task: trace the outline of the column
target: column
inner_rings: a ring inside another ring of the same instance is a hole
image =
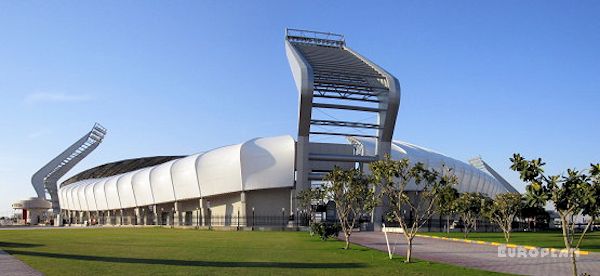
[[[178,226],[182,225],[181,220],[181,203],[177,202],[175,202],[174,205],[174,209],[173,220],[174,220],[173,224],[174,226]]]
[[[247,226],[246,206],[246,191],[245,193],[244,191],[240,193],[240,200],[241,204],[240,208],[239,213],[240,218],[238,218],[240,221],[240,226]]]
[[[112,221],[112,217],[114,216],[113,212],[110,210],[108,210],[107,213],[108,213],[107,220],[107,224],[112,225],[113,225]]]
[[[201,226],[208,226],[209,224],[208,212],[207,201],[205,198],[200,198],[199,200],[200,210],[201,222]]]
[[[154,219],[154,225],[158,225],[160,224],[159,221],[160,215],[159,217],[157,206],[155,205],[153,205]]]
[[[140,211],[142,212],[143,225],[148,225],[148,219],[149,207],[142,207],[144,208]]]

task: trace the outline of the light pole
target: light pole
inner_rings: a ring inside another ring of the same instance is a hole
[[[299,208],[296,208],[296,213],[294,218],[296,223],[296,230],[299,231]]]
[[[171,209],[171,224],[170,222],[171,228],[174,228],[175,213],[175,209],[173,206]]]
[[[255,221],[255,209],[256,208],[252,207],[252,231],[254,231]]]
[[[285,229],[285,208],[282,208],[282,231],[286,230]]]
[[[209,220],[209,226],[208,224],[209,230],[212,230],[212,214],[210,202],[208,199],[207,204],[207,208]]]
[[[199,228],[200,224],[200,212],[199,207],[196,208],[197,222],[197,228]]]

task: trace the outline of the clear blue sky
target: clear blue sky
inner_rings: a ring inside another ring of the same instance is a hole
[[[519,189],[524,189],[516,174],[508,169],[510,156],[517,151],[529,157],[541,156],[547,160],[549,173],[560,173],[568,167],[582,168],[600,160],[599,136],[600,98],[600,5],[598,1],[395,1],[384,2],[314,1],[230,2],[220,1],[1,1],[0,9],[0,215],[11,213],[10,204],[14,201],[35,195],[29,176],[89,129],[96,120],[109,129],[105,142],[72,172],[79,171],[111,161],[143,156],[189,154],[256,137],[296,133],[297,94],[284,52],[284,28],[291,27],[344,33],[351,47],[385,68],[399,79],[403,90],[395,138],[427,147],[461,160],[480,155]]]

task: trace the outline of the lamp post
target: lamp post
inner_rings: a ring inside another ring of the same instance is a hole
[[[255,209],[256,208],[252,207],[252,231],[254,231],[255,219]]]
[[[296,230],[299,231],[299,208],[296,208],[296,211],[294,219],[295,219],[296,225]]]
[[[241,230],[240,229],[240,211],[238,207],[237,214],[237,231]]]
[[[170,224],[171,228],[174,228],[175,213],[175,209],[173,206],[171,209],[171,222]]]
[[[285,208],[282,208],[282,231],[286,230],[285,229]]]
[[[210,202],[211,201],[207,200],[207,207],[209,222],[209,226],[208,224],[209,230],[212,230],[212,214],[211,209]]]

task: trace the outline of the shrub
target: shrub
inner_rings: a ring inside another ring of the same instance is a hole
[[[339,233],[341,230],[341,226],[337,223],[316,222],[311,224],[311,230],[310,234],[313,235],[318,235],[322,240],[326,240],[331,237],[337,237]]]

